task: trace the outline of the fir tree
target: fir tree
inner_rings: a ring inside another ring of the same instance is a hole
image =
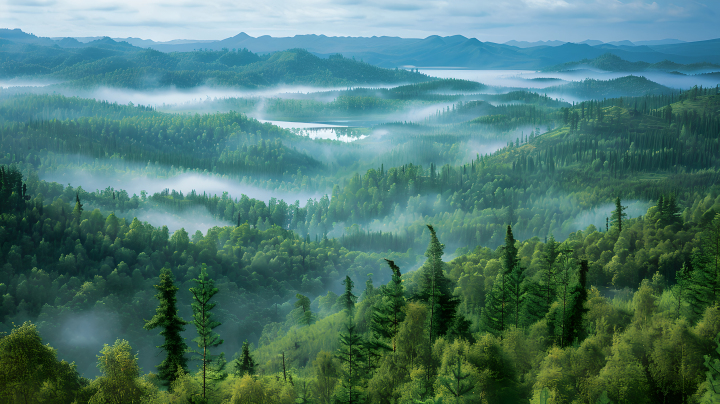
[[[353,294],[354,283],[350,277],[346,275],[345,279],[342,283],[345,287],[345,291],[338,299],[340,304],[347,312],[349,317],[351,317],[357,300],[357,296]]]
[[[462,362],[461,358],[457,356],[455,365],[451,371],[451,377],[439,377],[440,384],[446,388],[455,399],[455,403],[459,403],[461,398],[471,392],[474,388],[474,386],[470,373],[464,373],[461,368]]]
[[[395,339],[400,325],[405,317],[404,308],[406,305],[406,300],[404,296],[404,289],[399,268],[392,260],[386,260],[393,273],[390,283],[381,289],[382,299],[373,312],[372,321],[370,326],[377,340],[391,340],[391,346],[383,344],[386,349],[391,350],[395,352],[397,348]]]
[[[213,330],[222,324],[214,319],[211,311],[217,304],[210,301],[214,295],[218,293],[218,289],[214,285],[214,281],[208,277],[206,264],[202,264],[202,268],[199,277],[195,279],[196,287],[190,289],[193,300],[191,307],[193,312],[193,323],[199,336],[192,341],[196,342],[200,351],[194,351],[198,356],[195,358],[201,362],[203,399],[206,399],[206,394],[208,373],[214,373],[221,370],[223,362],[219,356],[211,355],[209,349],[220,345],[224,342]]]
[[[255,375],[255,366],[256,364],[250,353],[250,349],[247,339],[243,343],[240,358],[237,359],[235,365],[235,374],[240,377],[244,376],[246,374],[251,375]]]
[[[172,271],[168,268],[163,268],[159,275],[160,283],[154,287],[158,290],[156,297],[159,303],[154,317],[145,323],[144,328],[150,330],[161,327],[160,335],[164,337],[164,344],[158,347],[167,353],[165,359],[157,366],[159,379],[167,386],[176,380],[179,369],[187,373],[187,358],[185,357],[188,347],[181,334],[185,329],[186,322],[178,315],[176,294],[179,289],[174,285]]]
[[[613,224],[617,226],[618,230],[618,234],[622,232],[623,219],[627,217],[625,211],[627,208],[626,206],[622,206],[620,197],[617,197],[615,201],[615,209],[612,214],[613,220]]]
[[[76,193],[76,203],[73,210],[71,214],[75,220],[79,222],[81,218],[83,210],[83,205],[80,201],[79,197],[79,193],[80,192]]]
[[[714,292],[714,286],[716,279],[714,275],[714,268],[711,267],[711,260],[705,250],[697,247],[693,249],[691,261],[691,269],[686,298],[691,310],[691,319],[695,320],[701,317],[706,308],[711,305],[716,299]]]
[[[445,335],[455,319],[457,307],[459,303],[452,293],[453,289],[451,280],[446,277],[443,271],[444,264],[441,258],[444,253],[444,245],[440,243],[433,227],[428,225],[431,236],[430,242],[425,254],[428,259],[425,265],[421,270],[419,277],[420,290],[414,298],[427,303],[430,309],[429,336],[431,342],[438,336]]]
[[[306,325],[312,324],[315,320],[313,314],[310,309],[311,302],[309,298],[299,293],[295,295],[297,300],[294,305],[298,309],[300,309],[297,320],[299,324]]]
[[[365,380],[362,361],[364,356],[363,348],[364,344],[362,336],[355,332],[355,325],[347,324],[346,331],[340,334],[340,347],[338,350],[337,358],[341,361],[343,368],[341,372],[340,387],[337,392],[335,398],[336,402],[346,404],[359,404],[365,402],[365,399],[362,388]]]
[[[578,281],[572,292],[572,301],[568,315],[568,329],[566,333],[566,338],[565,345],[572,344],[576,339],[579,343],[584,338],[582,325],[583,317],[586,312],[585,304],[588,295],[587,290],[587,274],[589,270],[587,260],[581,260],[578,276]]]

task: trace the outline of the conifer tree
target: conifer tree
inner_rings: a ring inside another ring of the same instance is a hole
[[[81,204],[79,197],[79,193],[80,192],[76,193],[76,203],[72,212],[72,215],[75,220],[79,222],[82,214],[83,208],[83,204]]]
[[[545,316],[549,309],[550,305],[548,304],[541,285],[526,277],[522,285],[522,289],[523,299],[521,307],[520,326],[530,326]]]
[[[349,317],[351,317],[357,300],[357,296],[353,294],[354,283],[350,277],[346,275],[345,279],[342,283],[345,287],[345,291],[338,299],[341,307],[347,311]]]
[[[244,376],[246,374],[251,375],[255,375],[255,362],[250,353],[249,345],[247,340],[244,340],[242,347],[241,356],[237,360],[235,364],[235,374],[240,377]]]
[[[452,281],[446,277],[443,271],[443,263],[441,258],[444,253],[444,245],[440,243],[433,227],[428,225],[431,237],[429,245],[425,255],[428,259],[419,276],[420,289],[414,298],[427,303],[430,309],[429,335],[432,342],[437,336],[445,335],[455,319],[458,301],[452,294]]]
[[[474,384],[472,383],[471,374],[462,371],[462,361],[459,355],[456,359],[455,365],[451,370],[451,377],[440,377],[439,380],[442,386],[446,388],[455,399],[455,403],[460,403],[461,398],[471,392],[474,388]]]
[[[691,311],[692,321],[700,318],[707,307],[711,305],[716,299],[714,292],[714,286],[716,279],[714,275],[714,268],[711,267],[711,260],[706,251],[702,248],[693,248],[691,263],[691,269],[687,291],[686,300],[690,307]]]
[[[486,303],[483,312],[483,323],[486,329],[500,333],[505,330],[512,319],[510,318],[511,310],[517,305],[518,310],[522,304],[521,285],[523,279],[521,269],[515,269],[518,264],[517,253],[517,249],[512,231],[511,226],[507,226],[505,241],[502,254],[502,262],[503,266],[498,274],[490,294],[486,295]],[[517,312],[513,322],[519,322],[519,314]],[[516,272],[512,277],[509,275],[514,269]],[[513,301],[513,291],[515,294],[517,301]]]
[[[583,316],[587,311],[585,304],[588,295],[587,290],[587,274],[589,270],[587,260],[581,260],[578,275],[578,281],[574,287],[572,292],[572,301],[568,315],[568,329],[566,333],[566,338],[565,345],[572,344],[576,339],[580,342],[584,338],[582,324]]]
[[[160,335],[164,337],[164,344],[158,347],[167,353],[165,359],[157,366],[159,378],[165,385],[169,385],[176,380],[178,373],[178,368],[187,373],[187,358],[185,357],[188,347],[181,334],[185,329],[186,322],[178,315],[176,294],[179,289],[174,285],[172,271],[168,268],[163,268],[159,275],[160,283],[154,286],[158,292],[155,297],[159,300],[155,316],[144,324],[144,328],[150,330],[161,327]]]
[[[211,301],[212,297],[218,293],[218,289],[214,286],[214,281],[208,277],[206,264],[202,264],[202,268],[199,277],[195,279],[196,287],[189,289],[192,294],[193,301],[191,306],[193,311],[193,323],[199,336],[193,340],[198,345],[199,351],[194,351],[197,355],[196,359],[201,361],[203,399],[206,399],[208,373],[213,373],[220,370],[223,363],[222,358],[216,355],[212,355],[208,350],[220,345],[224,342],[213,330],[222,324],[214,319],[211,311],[217,304]]]
[[[339,388],[335,398],[336,402],[347,404],[359,404],[365,402],[364,393],[362,387],[364,383],[363,358],[364,341],[361,335],[355,332],[355,326],[349,323],[346,327],[346,332],[340,333],[340,347],[338,351],[337,358],[342,362],[342,368]]]
[[[375,307],[370,327],[378,340],[391,340],[391,346],[385,345],[386,349],[391,350],[395,352],[397,348],[395,339],[400,325],[405,317],[404,308],[406,304],[406,300],[404,296],[404,289],[399,268],[393,261],[385,259],[393,273],[391,282],[382,289],[383,300]]]
[[[295,295],[297,300],[294,305],[296,308],[301,310],[298,314],[297,320],[299,324],[306,325],[311,325],[314,321],[314,317],[310,309],[311,302],[309,298],[299,293]]]
[[[628,215],[624,212],[627,208],[626,206],[622,206],[620,197],[617,197],[615,201],[615,209],[612,214],[613,220],[613,224],[618,227],[618,233],[622,233],[622,229],[623,219]]]
[[[545,296],[546,304],[549,307],[554,300],[555,284],[555,276],[554,267],[558,254],[558,244],[555,240],[553,235],[551,234],[544,247],[543,256],[543,266],[541,270],[542,288]]]

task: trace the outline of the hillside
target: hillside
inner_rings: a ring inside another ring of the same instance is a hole
[[[200,51],[167,54],[135,47],[125,42],[116,42],[109,38],[92,41],[88,46],[73,48],[9,42],[0,43],[0,78],[59,82],[74,88],[94,88],[100,86],[140,89],[165,88],[189,88],[201,86],[248,88],[259,88],[282,84],[326,86],[339,86],[357,84],[401,84],[430,80],[427,76],[409,71],[384,69],[337,55],[321,58],[303,50],[296,49],[260,56],[245,49],[236,50]]]
[[[565,63],[544,68],[543,71],[548,72],[560,72],[570,70],[585,68],[593,68],[606,71],[619,72],[632,72],[655,71],[698,73],[720,71],[720,65],[708,63],[681,64],[666,60],[660,62],[652,63],[641,61],[631,62],[623,59],[618,56],[611,53],[606,53],[594,59],[585,59],[578,61]]]

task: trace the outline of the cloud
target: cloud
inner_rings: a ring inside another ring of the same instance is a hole
[[[281,36],[312,33],[333,36],[380,36],[425,37],[431,35],[464,35],[486,41],[502,42],[512,39],[526,40],[555,39],[575,41],[591,38],[608,41],[624,39],[639,40],[672,37],[688,40],[709,39],[717,36],[715,17],[720,10],[720,1],[633,0],[414,0],[269,0],[251,3],[222,0],[196,1],[134,0],[6,0],[0,2],[0,12],[6,22],[20,23],[21,29],[45,36],[84,36],[139,37],[157,40],[169,40],[179,38],[208,39],[223,39],[243,31],[254,36],[266,35]],[[36,14],[28,18],[29,10]]]

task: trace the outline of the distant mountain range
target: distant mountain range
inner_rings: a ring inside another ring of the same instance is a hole
[[[381,67],[495,69],[523,69],[538,70],[580,60],[592,60],[609,53],[629,62],[641,62],[649,64],[672,63],[687,65],[701,63],[720,64],[720,39],[692,42],[685,42],[673,39],[634,42],[626,41],[607,43],[591,40],[580,43],[562,43],[558,41],[530,42],[511,41],[504,44],[485,42],[459,35],[443,37],[433,35],[423,39],[391,37],[329,37],[322,35],[298,35],[291,37],[250,36],[244,33],[226,39],[214,41],[180,40],[157,42],[135,38],[114,39],[106,38],[41,38],[18,30],[0,29],[0,40],[65,48],[75,48],[104,46],[149,48],[164,52],[186,52],[201,49],[215,50],[230,49],[247,49],[252,52],[262,54],[297,48],[305,49],[318,56],[324,57],[339,53],[348,58],[353,58]]]

